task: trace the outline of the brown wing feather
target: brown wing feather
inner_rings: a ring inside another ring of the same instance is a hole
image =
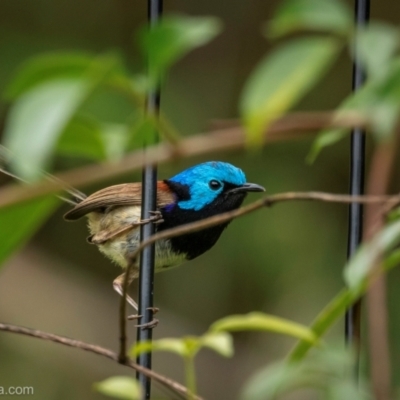
[[[107,207],[114,206],[112,207],[132,205],[141,206],[141,182],[137,183],[129,183],[116,185],[105,188],[98,191],[89,196],[64,215],[65,220],[76,220],[91,212],[99,212]],[[175,200],[167,185],[163,182],[158,182],[157,199],[157,206],[161,207],[171,203]]]

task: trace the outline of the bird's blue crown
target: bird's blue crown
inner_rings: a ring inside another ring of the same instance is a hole
[[[171,178],[170,181],[185,185],[189,188],[190,199],[178,202],[179,207],[183,209],[199,210],[213,202],[224,189],[224,183],[240,186],[246,183],[246,177],[242,170],[228,163],[215,161],[199,164],[187,169]],[[217,181],[221,185],[214,184],[210,182]]]

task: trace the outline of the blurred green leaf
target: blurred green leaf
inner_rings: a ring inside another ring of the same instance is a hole
[[[360,248],[345,268],[346,271],[350,267],[356,269],[350,275],[350,287],[342,290],[324,307],[312,323],[311,328],[317,337],[321,338],[332,325],[346,312],[347,308],[364,294],[369,287],[368,270],[371,266],[372,260],[367,260],[362,256],[367,264],[365,269],[362,265],[359,265],[358,252],[365,252],[364,248]],[[376,249],[378,245],[384,245],[388,247],[392,247],[396,241],[393,237],[398,237],[398,232],[400,221],[397,221],[389,225],[390,230],[383,234],[383,231],[377,233],[372,240],[373,246]],[[387,272],[400,264],[400,250],[397,249],[388,254],[382,254],[381,267],[381,272]],[[289,362],[297,362],[302,360],[313,345],[304,340],[300,340],[292,350],[289,357]],[[376,257],[376,253],[371,253],[371,257]],[[354,267],[354,260],[356,260],[356,266]]]
[[[115,376],[107,379],[101,382],[95,383],[94,386],[95,390],[107,396],[112,397],[119,399],[126,400],[141,400],[141,392],[139,383],[134,379],[130,377],[122,376]]]
[[[247,139],[250,144],[259,144],[263,133],[270,123],[281,116],[291,107],[308,91],[315,85],[334,60],[339,50],[339,43],[334,38],[312,38],[295,39],[277,49],[261,61],[246,83],[241,100],[241,113],[248,135]]]
[[[308,29],[338,34],[342,35],[346,35],[351,32],[353,24],[352,14],[348,8],[343,2],[334,0],[286,0],[280,4],[273,18],[267,25],[267,35],[273,37],[279,37],[299,30]]]
[[[143,53],[148,58],[149,62],[151,78],[156,79],[163,76],[169,67],[185,55],[190,51],[207,43],[213,39],[221,31],[221,23],[217,18],[211,17],[199,17],[177,16],[166,16],[155,26],[150,29],[146,25],[140,32],[139,38]]]
[[[46,82],[53,79],[60,79],[81,78],[94,59],[92,55],[84,53],[70,53],[64,52],[62,53],[54,53],[42,55],[28,61],[21,66],[9,85],[6,90],[5,95],[7,99],[11,100],[15,99],[31,89],[35,86]]]
[[[102,133],[101,127],[97,120],[84,115],[77,115],[69,122],[58,141],[56,151],[59,153],[67,155],[79,156],[99,161],[107,160],[107,155]]]
[[[206,347],[216,352],[225,357],[232,357],[234,352],[232,336],[226,332],[211,332],[207,333],[201,337],[201,346]]]
[[[57,201],[54,197],[38,198],[29,202],[16,204],[11,206],[0,208],[0,264],[2,264],[9,256],[26,242],[55,209]]]
[[[35,87],[18,98],[10,111],[6,124],[4,136],[4,143],[12,152],[14,156],[10,163],[11,169],[18,175],[28,180],[32,180],[40,176],[40,170],[45,169],[51,158],[53,150],[60,136],[74,116],[93,91],[108,79],[114,79],[119,73],[121,68],[119,59],[111,56],[102,56],[95,59],[87,70],[83,79],[67,79],[51,80]]]
[[[263,331],[269,331],[284,334],[308,341],[312,343],[316,343],[316,335],[307,327],[297,323],[274,316],[258,312],[253,312],[245,315],[233,315],[219,320],[213,323],[210,328],[210,331],[214,332],[227,331],[242,331],[246,330]]]
[[[358,288],[368,276],[372,269],[380,258],[385,256],[387,252],[400,243],[400,221],[396,221],[386,226],[369,242],[362,245],[355,255],[351,258],[344,271],[344,275],[345,281],[350,290],[358,290]]]
[[[130,127],[129,138],[127,145],[127,150],[139,149],[145,147],[143,146],[149,145],[148,138],[154,137],[156,131],[155,120],[149,116],[141,115],[138,120]]]
[[[127,148],[127,143],[129,139],[129,132],[128,128],[125,124],[121,124],[103,123],[101,126],[101,136],[105,147],[108,160],[115,161],[121,158],[124,154]]]
[[[131,349],[130,354],[133,358],[144,352],[155,351],[165,351],[177,354],[184,358],[187,357],[192,358],[203,347],[209,348],[226,357],[231,357],[233,353],[232,336],[224,332],[214,333],[216,332],[211,332],[199,337],[191,336],[186,336],[182,338],[167,338],[155,340],[151,342],[144,342],[136,343]]]
[[[400,219],[400,207],[396,207],[387,214],[386,218],[388,222],[392,222],[397,220]]]
[[[398,116],[400,108],[400,58],[396,58],[390,64],[388,73],[383,75],[379,75],[374,79],[368,80],[366,84],[356,92],[352,94],[342,103],[337,113],[338,117],[342,111],[347,112],[351,110],[356,111],[364,115],[370,122],[375,139],[380,140],[386,140],[391,138],[398,120]],[[308,162],[313,162],[316,158],[322,149],[337,142],[347,135],[350,129],[346,128],[335,128],[324,130],[320,133],[313,143],[309,154],[307,157]]]
[[[300,363],[279,362],[268,366],[257,373],[247,382],[240,398],[244,400],[266,400],[284,398],[289,394],[295,395],[297,391],[307,389],[313,389],[323,396],[317,398],[364,400],[371,399],[366,389],[364,382],[355,383],[352,372],[353,356],[342,348],[324,348],[320,349],[310,356],[310,358]],[[340,393],[343,397],[337,397]]]
[[[13,152],[14,156],[10,163],[11,169],[17,174],[28,180],[38,178],[40,169],[46,169],[54,147],[59,137],[70,120],[88,94],[89,86],[83,81],[53,80],[36,87],[19,98],[10,111],[5,128],[4,141],[5,146]]]
[[[186,356],[186,345],[184,339],[174,338],[166,338],[150,341],[144,341],[136,343],[132,348],[129,355],[133,358],[137,357],[139,354],[148,352],[153,351],[165,351],[177,354],[182,357]]]
[[[368,26],[359,31],[356,36],[358,53],[365,68],[369,79],[380,79],[386,76],[389,71],[391,62],[399,46],[400,39],[399,30],[391,25],[383,23],[371,22]]]

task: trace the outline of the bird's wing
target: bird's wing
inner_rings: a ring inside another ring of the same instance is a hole
[[[64,215],[65,220],[76,220],[91,212],[103,212],[107,207],[130,206],[141,206],[141,195],[142,187],[141,183],[127,183],[112,186],[102,189],[89,196]],[[167,185],[160,180],[157,184],[157,208],[170,204],[174,201],[174,196]]]

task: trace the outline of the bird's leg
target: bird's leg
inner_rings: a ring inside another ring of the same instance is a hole
[[[123,296],[123,285],[125,278],[126,273],[124,273],[120,275],[113,281],[113,287],[116,292],[120,295]],[[129,287],[133,280],[137,278],[138,274],[137,271],[134,270],[130,272],[130,276],[128,278],[128,287]],[[136,302],[127,294],[126,298],[129,304],[137,311],[138,311],[138,306]],[[142,316],[137,316],[138,319]]]
[[[125,278],[126,273],[123,273],[116,278],[113,283],[113,288],[119,295],[123,296],[123,285]],[[159,321],[156,319],[154,319],[148,323],[136,325],[137,327],[141,327],[143,329],[151,329],[157,326]],[[132,270],[128,279],[128,286],[138,277],[138,273],[136,270]],[[126,298],[128,303],[138,312],[138,306],[136,302],[127,294]],[[142,315],[136,314],[128,316],[128,320],[136,320],[142,318]],[[159,309],[155,307],[149,307],[148,310],[152,310],[153,314],[158,313]]]

